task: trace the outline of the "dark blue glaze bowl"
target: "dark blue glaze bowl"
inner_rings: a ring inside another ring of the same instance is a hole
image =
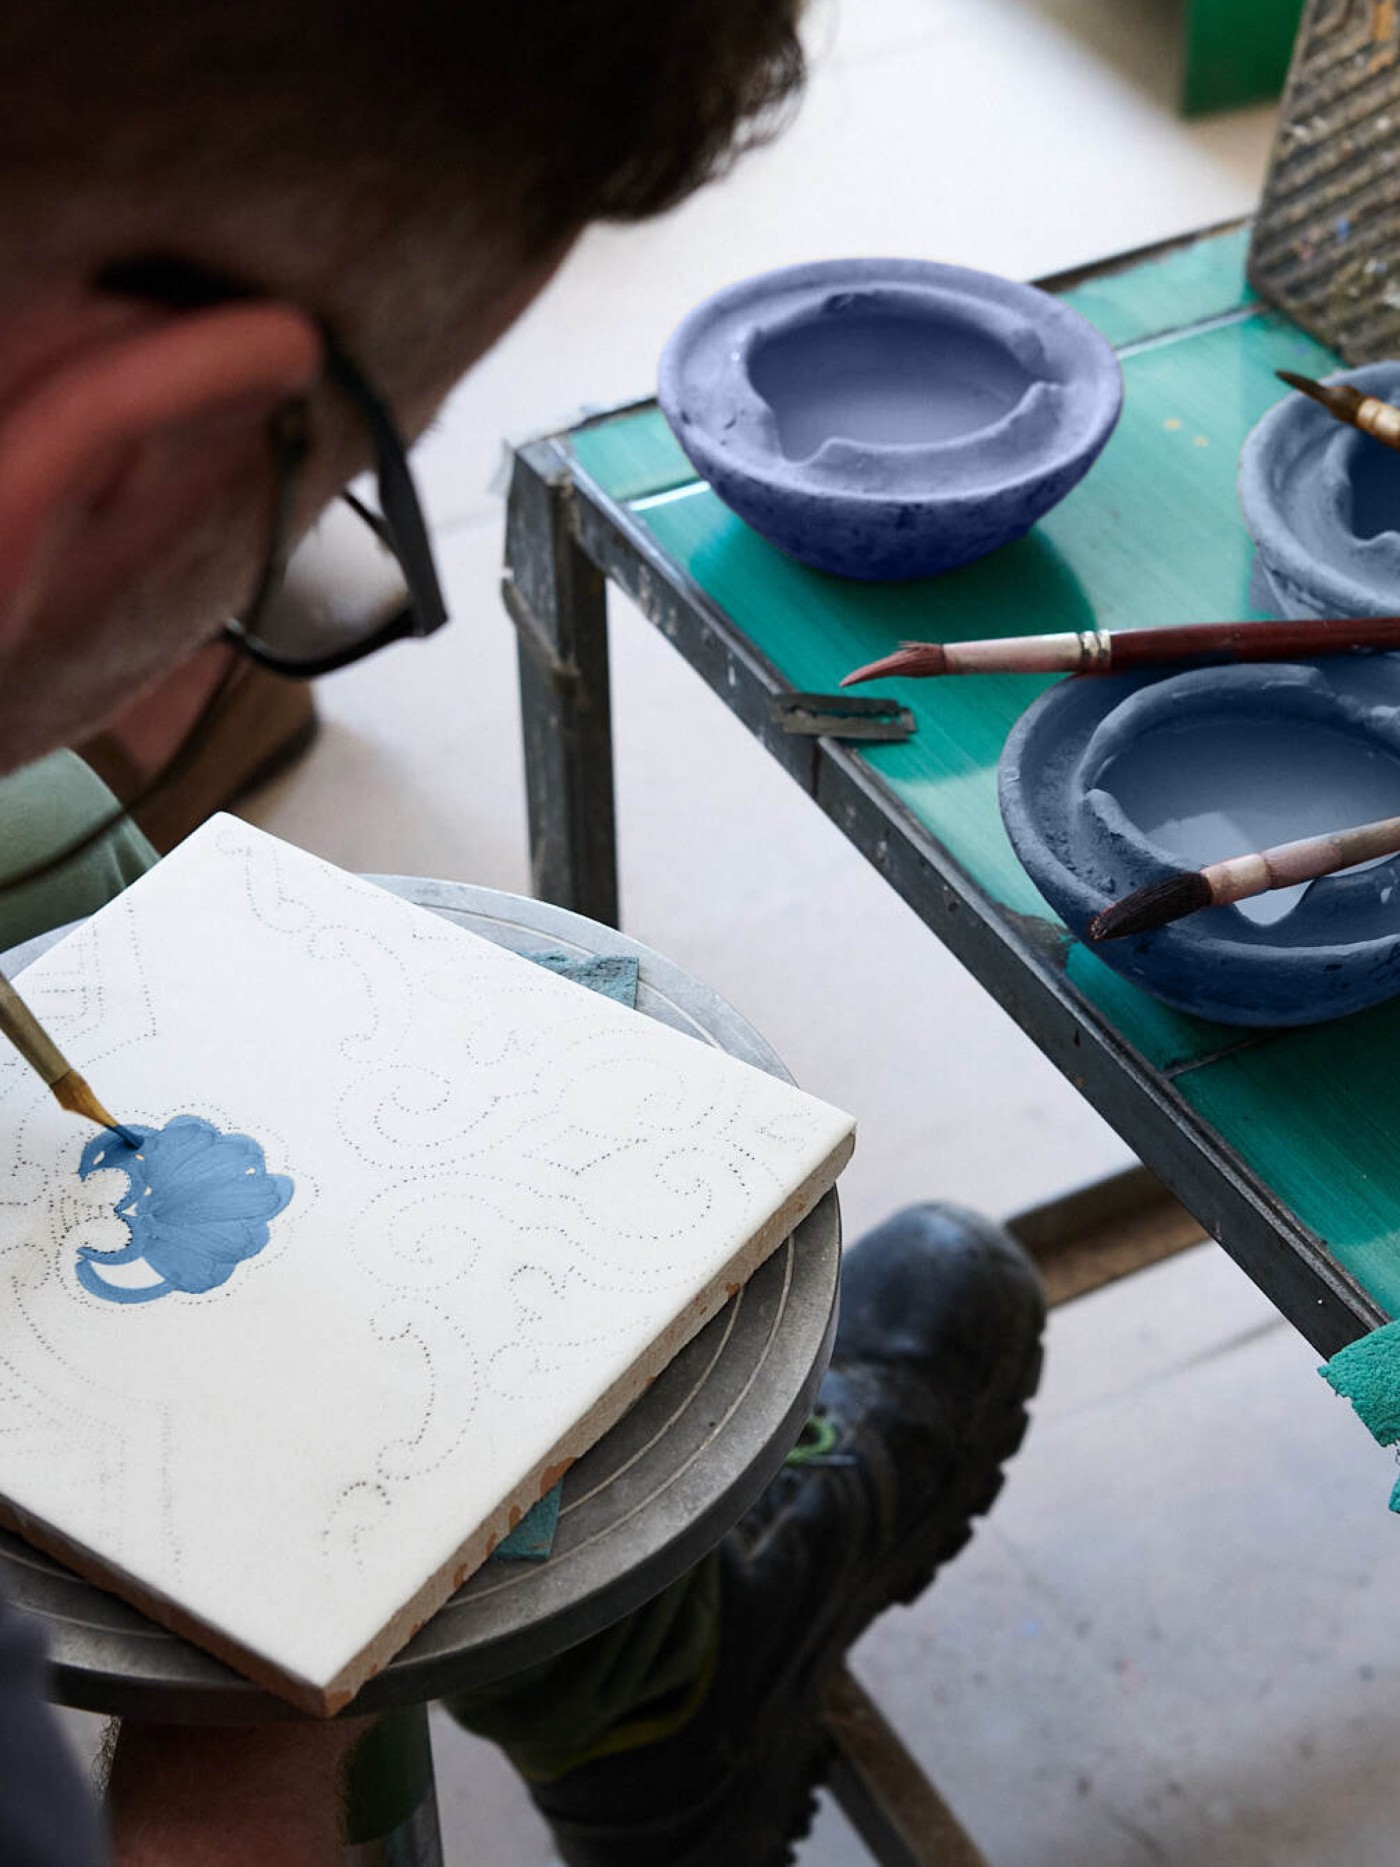
[[[1262,664],[1069,679],[1048,690],[1014,726],[999,764],[1002,818],[1017,854],[1046,899],[1078,937],[1109,902],[1178,870],[1299,837],[1400,813],[1400,655],[1370,655],[1285,664]],[[1181,1010],[1232,1025],[1288,1025],[1318,1022],[1375,1004],[1400,992],[1400,856],[1234,906],[1208,909],[1147,934],[1095,945],[1094,954],[1133,982]]]
[[[1083,477],[1111,434],[1121,408],[1122,380],[1117,358],[1103,336],[1061,301],[1035,288],[976,271],[914,259],[824,261],[774,271],[731,285],[693,310],[671,336],[660,363],[659,402],[684,451],[721,499],[772,543],[815,568],[866,581],[912,579],[955,568],[1021,536]]]

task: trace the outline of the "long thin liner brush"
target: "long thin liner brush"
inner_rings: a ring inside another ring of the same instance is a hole
[[[1100,912],[1089,925],[1088,937],[1091,944],[1146,933],[1212,906],[1222,906],[1400,852],[1400,816],[1272,847],[1213,863],[1196,870],[1184,870],[1131,893]]]

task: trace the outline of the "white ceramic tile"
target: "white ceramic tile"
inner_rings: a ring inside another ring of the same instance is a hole
[[[62,1048],[91,1062],[143,1147],[83,1131],[13,1052],[0,1059],[0,1114],[18,1157],[0,1202],[0,1352],[7,1392],[0,1483],[11,1522],[80,1552],[157,1615],[187,1617],[206,1645],[310,1709],[338,1710],[619,1414],[832,1183],[850,1143],[850,1118],[721,1052],[581,988],[228,817],[219,818],[23,974],[26,997]]]

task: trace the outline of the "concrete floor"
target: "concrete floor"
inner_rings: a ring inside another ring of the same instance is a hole
[[[857,1648],[854,1664],[997,1867],[1390,1867],[1400,1856],[1400,1781],[1393,1767],[1400,1628],[1387,1588],[1398,1525],[1385,1509],[1392,1464],[1314,1375],[1315,1358],[1213,1246],[1057,1313],[1032,1434],[991,1521],[918,1606],[886,1616]],[[527,868],[511,631],[497,601],[501,508],[488,487],[504,435],[648,389],[662,340],[691,303],[734,277],[780,263],[847,253],[910,253],[1030,277],[1248,210],[1267,159],[1271,113],[1257,109],[1186,126],[1173,112],[1181,7],[1157,0],[849,0],[813,14],[814,81],[800,119],[783,140],[659,224],[591,232],[536,307],[460,389],[420,453],[457,624],[429,645],[404,648],[323,684],[326,735],[310,758],[247,813],[268,828],[350,867],[444,876],[525,891]],[[908,1200],[944,1194],[1001,1214],[1124,1164],[1126,1150],[625,605],[613,599],[624,925],[713,983],[766,1031],[805,1085],[857,1113],[862,1143],[843,1185],[849,1236]],[[453,1867],[533,1867],[552,1858],[546,1834],[502,1761],[441,1719],[436,1730],[447,1858]],[[802,1867],[852,1867],[866,1857],[837,1813],[823,1807]]]

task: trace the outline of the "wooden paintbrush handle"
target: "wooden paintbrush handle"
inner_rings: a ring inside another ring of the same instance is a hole
[[[1336,833],[1330,840],[1335,845],[1338,857],[1337,867],[1350,866],[1377,858],[1391,855],[1400,851],[1400,818],[1390,818]]]
[[[1390,447],[1400,449],[1400,410],[1378,398],[1366,394],[1357,407],[1353,419],[1357,427]]]
[[[1204,866],[1200,872],[1208,884],[1213,905],[1225,905],[1282,887],[1300,884],[1373,859],[1400,853],[1400,816],[1322,835],[1303,839]]]
[[[1341,618],[1189,625],[1116,632],[1113,636],[1112,668],[1118,671],[1174,660],[1220,659],[1226,661],[1272,660],[1353,648],[1371,650],[1400,649],[1400,616],[1377,618]]]
[[[7,978],[0,972],[0,1030],[50,1087],[69,1071],[69,1063]]]
[[[1092,630],[1083,632],[1009,637],[939,645],[944,664],[942,671],[951,674],[1022,672],[1079,672],[1108,663],[1110,651],[1109,636]]]

